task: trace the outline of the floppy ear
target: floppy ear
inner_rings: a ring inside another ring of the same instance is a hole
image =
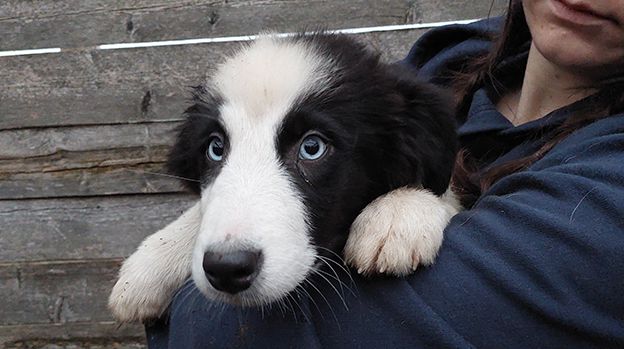
[[[169,173],[177,177],[189,179],[190,180],[181,180],[185,187],[198,195],[201,190],[199,181],[201,176],[203,157],[203,145],[200,141],[202,138],[202,133],[206,131],[201,127],[201,118],[196,115],[190,114],[197,108],[194,104],[184,113],[188,115],[186,120],[178,127],[176,140],[169,153],[166,166]]]
[[[393,187],[420,185],[438,195],[443,194],[448,188],[458,147],[458,141],[456,131],[456,126],[451,99],[445,92],[431,84],[417,80],[415,71],[408,66],[398,63],[387,66],[390,77],[394,82],[395,91],[403,101],[401,108],[394,116],[398,125],[396,137],[394,141],[395,153],[388,169],[387,174]]]
[[[218,110],[221,103],[221,98],[215,93],[210,91],[206,86],[201,85],[193,88],[191,101],[193,104],[188,107],[184,112],[186,119],[177,129],[177,136],[174,144],[169,153],[166,167],[169,173],[182,179],[183,185],[198,195],[201,191],[201,179],[207,175],[209,168],[205,155],[205,151],[207,146],[206,142],[212,130],[221,129],[215,116],[220,114]]]

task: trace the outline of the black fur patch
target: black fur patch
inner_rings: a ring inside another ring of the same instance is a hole
[[[214,131],[223,134],[227,150],[227,138],[220,119],[219,107],[222,103],[222,99],[217,93],[208,91],[202,86],[194,87],[192,100],[193,104],[185,111],[186,120],[177,131],[178,135],[175,143],[169,154],[167,166],[168,171],[172,174],[190,180],[183,180],[183,184],[194,193],[199,194],[203,183],[218,175],[222,163],[214,163],[207,159],[206,152],[210,136]]]
[[[316,245],[339,252],[344,245],[351,224],[362,209],[379,195],[404,186],[424,187],[441,196],[448,188],[458,144],[450,101],[437,88],[416,80],[414,71],[398,64],[389,65],[380,62],[379,57],[360,44],[345,36],[319,34],[293,38],[319,48],[320,52],[338,65],[339,71],[332,83],[324,89],[324,93],[301,100],[285,119],[278,140],[278,152],[306,200],[306,205],[312,213],[313,238]],[[312,130],[325,136],[330,144],[332,153],[312,163],[297,161],[297,150],[303,137]],[[326,255],[321,248],[318,253]]]

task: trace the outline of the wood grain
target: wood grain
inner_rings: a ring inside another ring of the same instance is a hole
[[[85,160],[79,159],[71,154],[111,150],[140,148],[144,149],[141,160],[148,161],[154,156],[159,157],[161,152],[156,149],[160,146],[167,146],[172,142],[177,123],[142,123],[140,124],[129,124],[121,126],[101,125],[85,127],[61,127],[0,131],[0,157],[3,161],[0,165],[0,169],[5,170],[23,169],[27,172],[31,157],[36,158],[40,161],[35,169],[54,170],[81,167],[80,162],[91,163],[90,161],[105,161],[106,159]],[[109,165],[118,164],[118,159],[112,158],[105,162]],[[25,162],[10,162],[25,158]],[[62,163],[58,160],[67,160]]]
[[[0,131],[0,199],[16,199],[150,193],[160,193],[181,192],[179,181],[156,173],[166,173],[163,167],[175,133],[175,129],[179,122],[171,123],[126,124],[117,126],[103,125],[76,127],[43,128]]]
[[[141,163],[134,165],[99,166],[85,169],[62,170],[46,172],[4,174],[0,176],[0,199],[10,199],[55,198],[85,196],[133,194],[160,193],[172,193],[185,192],[177,179],[161,175],[167,172],[163,169],[164,163],[160,162],[153,163]],[[120,150],[114,154],[124,154],[124,150]]]
[[[182,194],[153,194],[149,195],[114,196],[81,198],[29,200],[8,200],[0,201],[0,262],[108,258],[125,257],[135,250],[144,237],[155,232],[177,217],[196,200],[194,196]]]
[[[141,0],[137,1],[63,1],[45,0],[33,2],[22,0],[4,0],[0,6],[0,33],[4,37],[0,44],[0,50],[8,50],[49,47],[83,47],[106,43],[150,41],[185,38],[212,37],[253,34],[263,30],[296,31],[305,28],[342,28],[440,21],[486,17],[490,12],[491,1],[448,0],[444,1],[418,0],[343,0],[339,1],[317,0],[280,0],[216,1],[212,0],[186,1]],[[498,13],[506,2],[502,0],[494,0],[494,6]]]
[[[27,324],[0,326],[0,347],[7,349],[41,348],[52,349],[141,349],[146,347],[144,330],[141,325],[125,325],[121,327],[112,321],[104,322],[65,323],[45,324]]]
[[[55,323],[99,321],[112,321],[111,316],[106,308],[106,300],[115,281],[117,272],[121,263],[121,259],[116,260],[98,260],[0,264],[0,277],[4,286],[0,290],[0,296],[3,300],[0,304],[0,313],[4,315],[0,325],[13,325],[23,323]]]

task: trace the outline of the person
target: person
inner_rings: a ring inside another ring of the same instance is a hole
[[[335,273],[342,281],[336,290],[323,282],[295,303],[290,301],[272,309],[242,309],[225,305],[212,305],[189,284],[182,288],[171,304],[169,317],[147,327],[148,341],[152,348],[262,347],[271,348],[417,348],[421,347],[556,348],[624,348],[624,83],[624,0],[549,0],[511,0],[506,19],[497,18],[466,25],[454,25],[430,31],[420,38],[403,62],[413,67],[420,77],[454,91],[462,150],[457,161],[453,184],[467,209],[453,218],[445,232],[445,241],[434,265],[405,278],[363,278],[354,273]]]

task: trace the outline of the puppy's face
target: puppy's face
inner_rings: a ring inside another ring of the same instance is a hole
[[[398,67],[381,64],[376,56],[346,37],[320,34],[283,39],[264,37],[247,46],[219,66],[213,78],[196,91],[194,100],[170,157],[169,168],[176,175],[200,180],[200,184],[190,187],[201,195],[202,219],[193,257],[192,275],[199,289],[210,298],[243,305],[264,304],[277,300],[292,291],[322,264],[328,255],[340,252],[345,244],[350,225],[361,210],[376,197],[395,188],[407,185],[422,185],[440,194],[446,189],[455,148],[452,120],[438,93],[410,79],[409,73]]]

